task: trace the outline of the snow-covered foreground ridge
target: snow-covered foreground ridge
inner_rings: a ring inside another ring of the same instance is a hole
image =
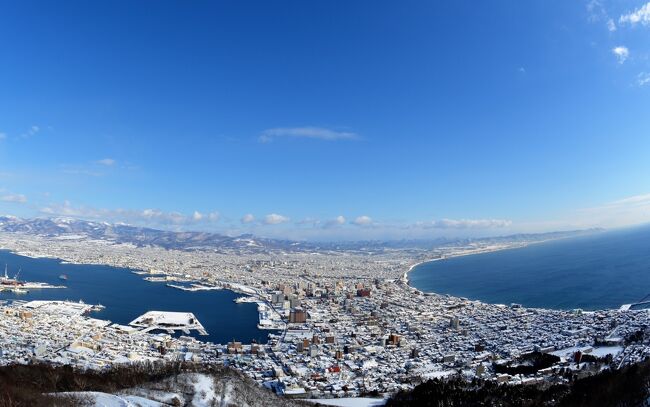
[[[222,407],[288,407],[297,406],[303,404],[278,397],[267,390],[243,378],[237,374],[216,375],[204,373],[183,373],[162,380],[127,389],[120,390],[114,394],[94,391],[57,393],[62,396],[72,396],[80,401],[81,405],[91,407],[159,407],[172,406],[205,407],[217,406]]]

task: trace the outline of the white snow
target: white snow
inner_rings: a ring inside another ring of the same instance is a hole
[[[617,346],[589,347],[585,346],[581,347],[576,346],[572,347],[563,349],[551,352],[551,354],[559,357],[570,358],[576,353],[574,352],[580,351],[585,354],[589,354],[598,357],[603,357],[609,354],[615,356],[623,351],[623,347]]]
[[[178,312],[154,311],[149,311],[135,320],[130,323],[130,325],[139,325],[143,324],[142,320],[143,321],[150,318],[153,321],[147,325],[155,324],[189,325],[191,325],[189,320],[197,320],[192,313]]]
[[[319,403],[325,405],[341,407],[377,407],[385,405],[386,400],[382,399],[357,397],[359,398],[344,398],[322,399],[306,399],[305,401],[316,403]]]
[[[69,234],[71,235],[66,235],[56,236],[52,239],[59,240],[79,240],[84,239],[88,236],[81,234]]]
[[[87,406],[90,407],[164,407],[164,404],[144,398],[136,396],[121,396],[99,392],[70,392],[66,393],[57,393],[61,395],[71,395],[80,397],[88,402]]]
[[[194,387],[194,396],[191,405],[195,407],[210,407],[217,398],[217,397],[214,391],[214,382],[212,378],[204,374],[194,374],[191,381]]]
[[[610,346],[606,347],[602,347],[594,348],[592,352],[589,353],[597,357],[601,357],[605,356],[609,354],[615,356],[622,352],[623,351],[623,347],[617,346]]]

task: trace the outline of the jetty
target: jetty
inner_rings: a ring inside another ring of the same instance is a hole
[[[166,284],[168,287],[177,289],[185,291],[190,291],[194,292],[199,291],[222,290],[222,287],[218,286],[211,286],[200,284],[191,284],[190,286],[186,286],[175,284],[171,284],[170,283]]]
[[[157,311],[149,311],[129,323],[130,326],[138,328],[145,333],[156,330],[161,330],[166,331],[171,334],[177,331],[181,331],[189,335],[191,330],[196,330],[201,335],[208,335],[207,331],[194,315],[194,313]]]
[[[629,304],[624,304],[618,309],[621,311],[627,311],[633,309],[646,308],[650,307],[650,294],[648,294],[637,302]]]

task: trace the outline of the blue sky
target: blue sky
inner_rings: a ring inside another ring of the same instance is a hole
[[[612,227],[650,221],[650,3],[643,1],[511,1],[486,2],[464,1],[267,1],[179,2],[151,1],[7,2],[0,17],[0,212],[21,216],[68,216],[177,229],[191,229],[307,239],[397,238],[500,234],[597,226]]]

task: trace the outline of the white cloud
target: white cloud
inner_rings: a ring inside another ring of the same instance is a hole
[[[241,223],[246,224],[251,223],[255,221],[255,219],[254,215],[249,213],[250,214],[246,214],[240,219]]]
[[[219,221],[220,218],[221,220],[221,214],[218,212],[202,213],[198,211],[194,211],[192,215],[192,220],[196,222],[202,222],[200,221],[209,222],[215,222]]]
[[[499,219],[461,219],[457,220],[451,219],[441,219],[439,220],[435,220],[431,222],[420,222],[418,225],[424,228],[443,229],[479,229],[502,228],[512,226],[512,221]]]
[[[346,221],[345,217],[341,215],[340,215],[335,218],[327,221],[324,226],[326,228],[330,228],[338,226],[344,225]]]
[[[636,82],[638,86],[645,86],[650,84],[650,73],[642,72],[637,76],[637,80]]]
[[[192,215],[192,220],[196,222],[204,221],[213,222],[217,222],[220,218],[220,214],[217,212],[213,212],[205,214],[198,211],[194,211]]]
[[[203,214],[197,211],[190,215],[186,215],[182,213],[173,211],[169,212],[151,208],[140,210],[120,209],[110,209],[96,208],[84,206],[74,206],[68,200],[61,204],[54,203],[40,209],[43,214],[59,216],[59,215],[90,220],[117,222],[154,227],[171,226],[177,227],[205,225],[218,221],[220,217],[217,211],[207,214]]]
[[[105,159],[98,160],[94,163],[101,165],[108,166],[113,166],[116,162],[116,160],[109,158],[103,158]]]
[[[21,194],[8,194],[6,195],[0,196],[0,201],[6,202],[17,203],[26,203],[27,199],[25,195]]]
[[[628,23],[633,26],[639,23],[643,25],[650,25],[650,2],[649,2],[632,12],[627,14],[621,15],[619,19],[619,24],[624,24]]]
[[[0,141],[3,140],[5,140],[7,137],[6,133],[0,132]]]
[[[612,49],[612,53],[616,56],[619,63],[619,64],[623,64],[627,59],[629,56],[629,50],[627,47],[623,46],[618,46]]]
[[[364,215],[362,215],[353,220],[351,223],[358,226],[367,226],[371,225],[373,221],[371,220],[373,219],[368,216]]]
[[[144,209],[140,214],[141,217],[147,220],[162,224],[178,224],[187,223],[188,217],[178,212],[173,211],[171,212],[166,212],[156,209],[152,209]],[[115,212],[119,215],[127,215],[134,216],[137,220],[138,216],[137,211],[133,213],[130,211],[124,211],[119,209]],[[112,214],[112,211],[100,210],[104,214]]]
[[[288,222],[290,219],[287,217],[277,214],[273,213],[265,216],[264,223],[264,224],[269,225],[275,225]]]
[[[258,139],[261,142],[270,142],[277,138],[285,137],[290,138],[298,138],[317,139],[329,141],[344,140],[355,140],[360,138],[356,133],[350,132],[330,130],[330,129],[315,127],[296,127],[294,128],[275,128],[264,130]]]

